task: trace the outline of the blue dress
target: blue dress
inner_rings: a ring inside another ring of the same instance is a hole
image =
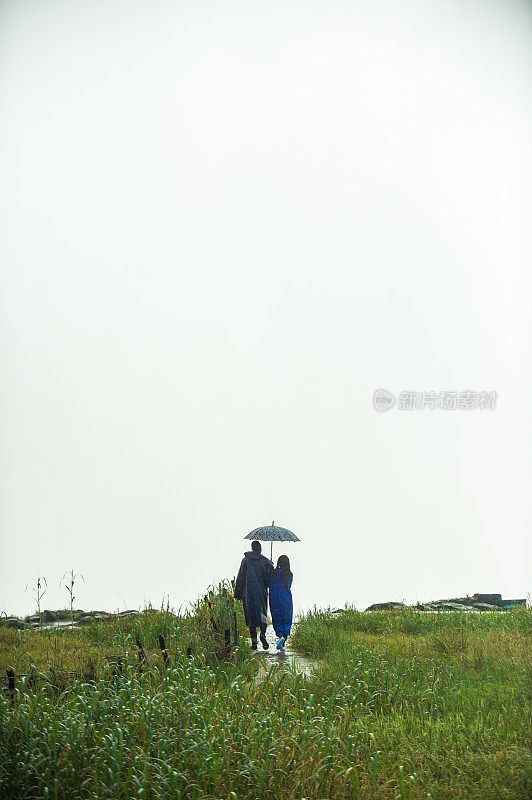
[[[291,589],[292,579],[287,582],[283,581],[280,570],[279,570],[276,576],[274,571],[270,576],[269,581],[269,603],[273,626],[277,636],[286,638],[290,634],[293,614],[293,605]]]

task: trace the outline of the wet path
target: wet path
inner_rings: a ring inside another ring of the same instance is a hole
[[[258,680],[263,680],[270,668],[274,665],[278,665],[287,670],[295,669],[298,673],[309,674],[317,662],[293,651],[290,646],[290,638],[283,652],[276,649],[276,643],[278,639],[272,627],[268,626],[266,637],[270,646],[269,650],[263,650],[260,641],[258,643],[258,649],[254,653],[254,657],[260,661],[261,668],[257,677]]]

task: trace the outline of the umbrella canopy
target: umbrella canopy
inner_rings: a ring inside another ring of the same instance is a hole
[[[245,539],[265,541],[301,541],[294,533],[287,529],[277,526],[276,527],[273,521],[271,525],[256,528],[243,538]]]
[[[285,542],[289,541],[296,542],[300,540],[294,533],[287,529],[277,526],[276,527],[273,521],[271,525],[256,528],[244,537],[245,539],[274,542],[275,541]]]

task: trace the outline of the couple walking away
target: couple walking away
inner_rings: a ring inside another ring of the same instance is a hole
[[[288,557],[284,555],[279,556],[276,568],[271,561],[261,554],[261,545],[259,541],[252,541],[251,551],[245,553],[235,582],[235,598],[243,601],[245,621],[250,631],[252,649],[257,649],[257,628],[260,628],[260,640],[264,649],[268,649],[269,645],[266,638],[268,593],[273,627],[278,638],[277,649],[281,651],[285,649],[285,644],[291,630],[293,607],[291,587],[293,577]]]

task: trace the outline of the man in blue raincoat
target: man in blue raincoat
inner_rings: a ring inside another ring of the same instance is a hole
[[[257,649],[257,628],[260,628],[260,640],[264,649],[268,649],[269,645],[266,638],[267,618],[267,595],[269,578],[273,568],[273,563],[261,554],[261,545],[259,541],[253,541],[251,545],[251,551],[246,552],[240,566],[235,585],[235,598],[243,601],[245,621],[250,631],[252,645],[252,649]]]

